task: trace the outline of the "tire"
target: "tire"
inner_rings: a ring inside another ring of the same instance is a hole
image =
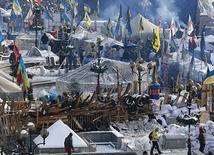
[[[95,128],[95,124],[92,122],[86,122],[86,129],[87,131],[91,131]]]
[[[137,111],[137,105],[135,104],[133,104],[129,106],[128,109],[128,113],[131,115],[135,115]]]
[[[139,101],[139,96],[136,100],[136,103],[138,107],[143,107],[144,106],[146,102],[146,98],[144,97],[142,97]]]
[[[125,102],[125,105],[129,106],[133,104],[134,102],[134,98],[133,100],[132,96],[126,96],[123,101],[124,104]]]
[[[101,128],[101,121],[100,120],[96,120],[94,124],[95,124],[95,129],[98,130]]]

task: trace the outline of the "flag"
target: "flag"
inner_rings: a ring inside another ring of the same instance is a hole
[[[189,39],[189,51],[193,52],[194,50],[197,46],[195,42],[194,37],[191,38],[193,39]]]
[[[15,54],[16,63],[18,63],[20,56],[21,55],[16,45],[14,43],[14,49],[13,50]]]
[[[66,11],[66,7],[64,10],[60,10],[61,20],[63,20],[65,22],[70,22],[71,20],[68,16]]]
[[[188,25],[187,34],[190,35],[191,35],[194,29],[193,28],[193,23],[191,19],[191,16],[189,14]]]
[[[40,3],[43,1],[41,0],[36,0],[36,1],[40,6]]]
[[[182,36],[181,41],[180,39],[180,44],[182,44],[186,41],[187,35],[186,34],[186,30],[184,30]]]
[[[66,1],[65,3],[64,1],[60,3],[60,9],[64,10],[65,9],[70,7],[70,6]]]
[[[1,44],[4,40],[4,37],[1,32],[0,30],[0,42]]]
[[[113,34],[111,30],[113,26],[111,21],[110,18],[109,18],[106,29],[106,35],[110,37],[113,37]]]
[[[142,18],[143,17],[141,17],[139,25],[139,33],[143,33],[142,32],[144,29]]]
[[[214,70],[210,71],[208,66],[207,68],[207,72],[204,82],[203,80],[203,84],[213,84],[214,82]]]
[[[205,66],[208,66],[207,59],[205,52],[206,47],[205,44],[204,32],[204,28],[202,29],[201,38],[200,46],[201,54],[201,60],[204,61]]]
[[[171,23],[170,27],[171,35],[174,36],[176,32],[176,26],[175,28],[176,25],[175,24],[174,17],[172,17]]]
[[[118,19],[117,24],[115,30],[115,35],[118,35],[119,34],[120,26],[120,21],[122,17],[122,6],[120,4],[120,10]]]
[[[187,75],[189,79],[190,75],[191,76],[193,68],[194,62],[194,51],[193,53],[189,67]]]
[[[129,7],[128,8],[126,16],[126,21],[127,23],[129,19],[130,21],[131,13]]]
[[[85,20],[86,21],[85,25],[86,23],[86,27],[90,27],[91,23],[91,20],[89,16],[87,11],[85,11],[84,21]]]
[[[187,53],[185,47],[184,49],[184,45],[183,43],[182,49],[181,53],[182,51],[182,55],[181,59],[185,61],[187,61],[187,54],[186,56]]]
[[[153,47],[157,53],[159,51],[161,43],[160,45],[160,42],[159,29],[157,26],[154,36],[153,41]]]
[[[11,21],[15,20],[16,16],[13,8],[12,8],[10,16],[10,21]]]
[[[171,36],[171,47],[175,53],[176,49],[177,51],[177,47],[174,40],[173,36]]]
[[[129,8],[128,8],[126,17],[127,25],[126,23],[126,28],[128,31],[128,35],[131,36],[132,34],[132,30],[130,22],[131,13]]]
[[[12,8],[19,14],[21,14],[22,10],[20,5],[18,1],[19,0],[13,0],[13,4]]]
[[[94,13],[94,17],[98,17],[98,16],[100,12],[99,7],[100,3],[99,5],[99,0],[97,2],[96,10],[95,8]]]
[[[45,19],[52,20],[53,22],[53,14],[49,13],[51,12],[49,11],[47,6],[46,5],[45,14]]]
[[[87,11],[85,12],[90,13],[91,11],[91,9],[89,5],[85,3],[84,4],[84,11]]]

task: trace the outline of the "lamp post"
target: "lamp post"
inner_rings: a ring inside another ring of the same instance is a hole
[[[192,99],[197,93],[197,88],[198,87],[194,86],[194,81],[190,79],[189,79],[186,84],[186,88],[187,92],[189,92],[188,98],[187,109],[188,107],[189,117],[191,114],[191,107],[192,109],[191,105]],[[191,123],[189,120],[188,127],[188,150],[187,155],[191,155],[191,145],[190,132],[191,128],[190,130]]]
[[[134,73],[138,76],[138,80],[139,94],[141,94],[141,89],[142,77],[147,73],[141,74],[144,70],[145,72],[145,69],[142,65],[141,63],[143,62],[142,58],[140,61],[139,60],[137,64],[133,63],[135,62],[130,62],[130,64],[129,65],[132,70],[132,73]],[[148,69],[150,68],[151,64],[150,63],[147,65]],[[134,68],[136,68],[137,72],[134,71]]]
[[[98,48],[97,53],[96,51],[97,58],[96,56],[97,60],[97,61],[93,63],[90,69],[93,72],[98,74],[97,79],[96,94],[98,95],[100,91],[100,74],[106,72],[104,71],[108,69],[106,65],[102,64],[101,63],[101,51],[103,47],[102,45],[101,47],[101,42],[103,41],[99,38],[98,38],[96,43]],[[93,43],[91,43],[92,52],[93,51],[94,51],[95,44]]]
[[[34,155],[34,151],[37,146],[42,144],[45,145],[45,139],[48,137],[49,133],[50,132],[46,131],[48,130],[43,128],[40,132],[41,137],[43,138],[43,142],[41,143],[39,143],[33,147],[32,139],[32,135],[35,130],[35,124],[33,122],[29,122],[27,125],[27,128],[22,128],[21,132],[20,133],[20,139],[24,141],[24,147],[26,143],[28,150],[28,154],[30,155]],[[26,141],[28,137],[29,135],[29,145]]]

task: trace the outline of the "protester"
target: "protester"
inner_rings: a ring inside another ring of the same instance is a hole
[[[65,148],[67,152],[67,155],[71,155],[73,150],[73,153],[75,151],[73,145],[73,139],[72,138],[73,134],[72,133],[68,133],[70,134],[65,138],[64,145]]]
[[[199,140],[200,146],[199,151],[201,151],[203,153],[205,147],[206,141],[206,133],[203,127],[201,125],[199,128],[199,135],[197,139]]]
[[[156,128],[156,129],[152,131],[152,147],[150,153],[150,155],[153,155],[153,151],[155,147],[156,148],[159,154],[163,154],[162,153],[159,148],[158,141],[159,138],[158,135],[159,128]]]
[[[41,49],[42,49],[45,50],[43,49],[47,50],[49,38],[48,37],[45,32],[41,38]]]

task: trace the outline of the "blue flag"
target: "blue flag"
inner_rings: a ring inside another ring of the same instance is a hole
[[[46,5],[45,14],[45,19],[52,20],[53,22],[53,14],[49,13],[51,12],[49,11],[47,6]]]
[[[4,37],[0,31],[0,42],[1,44],[4,40]]]

